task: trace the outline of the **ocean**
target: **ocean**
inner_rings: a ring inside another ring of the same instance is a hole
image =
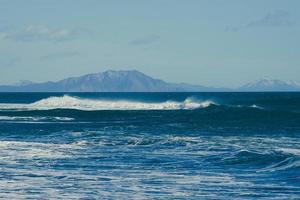
[[[0,199],[209,199],[300,199],[300,93],[0,93]]]

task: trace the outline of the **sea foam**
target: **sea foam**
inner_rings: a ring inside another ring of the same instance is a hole
[[[88,99],[76,97],[66,95],[61,97],[52,97],[46,98],[30,104],[0,104],[0,109],[7,109],[30,110],[40,110],[63,109],[71,109],[86,110],[90,111],[95,110],[189,110],[207,107],[215,103],[209,100],[201,101],[190,98],[188,98],[181,102],[177,101],[153,102],[130,101],[128,100],[110,100],[92,99]]]

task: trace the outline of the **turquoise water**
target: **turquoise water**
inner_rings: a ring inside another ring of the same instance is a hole
[[[70,199],[227,199],[300,199],[300,93],[68,93],[0,93],[0,198],[25,199],[57,199],[61,198]]]

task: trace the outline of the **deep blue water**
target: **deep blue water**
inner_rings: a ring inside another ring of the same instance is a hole
[[[300,93],[91,93],[0,93],[0,198],[22,199],[24,198],[41,199],[175,199],[300,199]]]

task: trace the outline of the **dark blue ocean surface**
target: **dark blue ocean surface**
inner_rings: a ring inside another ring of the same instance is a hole
[[[52,199],[210,199],[300,199],[300,93],[90,93],[0,93],[0,198],[9,199]]]

